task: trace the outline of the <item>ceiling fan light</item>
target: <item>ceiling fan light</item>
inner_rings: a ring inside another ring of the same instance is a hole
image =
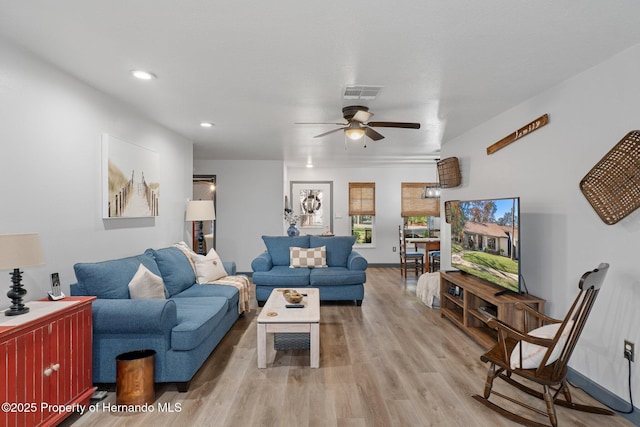
[[[362,138],[365,134],[365,130],[361,128],[351,128],[345,130],[345,134],[352,140],[358,140]]]

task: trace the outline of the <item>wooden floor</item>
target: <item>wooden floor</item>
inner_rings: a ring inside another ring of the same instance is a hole
[[[62,426],[214,426],[218,427],[275,426],[379,426],[383,427],[430,426],[511,426],[516,425],[477,403],[471,396],[482,392],[487,368],[479,359],[482,349],[450,322],[440,317],[439,310],[426,307],[415,296],[415,278],[402,279],[398,268],[370,268],[367,272],[366,292],[362,306],[327,304],[321,305],[321,356],[319,369],[309,369],[308,350],[274,351],[272,335],[268,339],[268,369],[258,369],[256,353],[256,319],[259,309],[253,299],[251,313],[243,315],[194,377],[188,393],[178,393],[174,385],[161,385],[157,387],[154,411],[146,413],[108,412],[104,405],[115,405],[115,392],[94,407],[95,412],[75,415],[63,422]],[[557,408],[560,426],[634,426],[621,416],[591,415],[563,408]],[[572,389],[574,400],[580,403],[596,403],[579,389]],[[504,391],[509,389],[497,381],[495,389]],[[539,405],[533,397],[529,402]],[[170,409],[176,412],[161,412]]]

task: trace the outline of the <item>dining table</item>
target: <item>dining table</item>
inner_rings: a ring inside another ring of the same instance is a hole
[[[431,271],[430,266],[432,261],[429,255],[430,251],[440,251],[440,238],[426,237],[407,237],[405,241],[407,245],[414,245],[415,250],[418,251],[420,247],[424,247],[426,259],[426,271]]]

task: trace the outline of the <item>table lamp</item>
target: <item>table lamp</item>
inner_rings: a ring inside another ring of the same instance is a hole
[[[186,212],[186,221],[199,221],[198,248],[198,253],[202,255],[206,255],[206,245],[203,230],[203,221],[215,220],[215,210],[212,200],[200,200],[196,201],[189,201]]]
[[[21,282],[22,276],[20,268],[38,265],[42,265],[44,261],[39,235],[35,233],[28,234],[16,234],[0,235],[0,270],[9,270],[13,269],[11,276],[12,285],[10,290],[6,295],[11,299],[12,304],[5,312],[6,317],[28,313],[30,309],[23,304],[23,298],[27,293]]]

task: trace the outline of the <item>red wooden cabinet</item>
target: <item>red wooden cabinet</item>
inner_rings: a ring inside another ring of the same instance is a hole
[[[53,426],[82,407],[86,408],[95,389],[92,385],[92,323],[91,302],[95,297],[69,297],[57,302],[41,301],[29,302],[30,312],[21,316],[7,317],[0,312],[0,386],[0,426]]]

